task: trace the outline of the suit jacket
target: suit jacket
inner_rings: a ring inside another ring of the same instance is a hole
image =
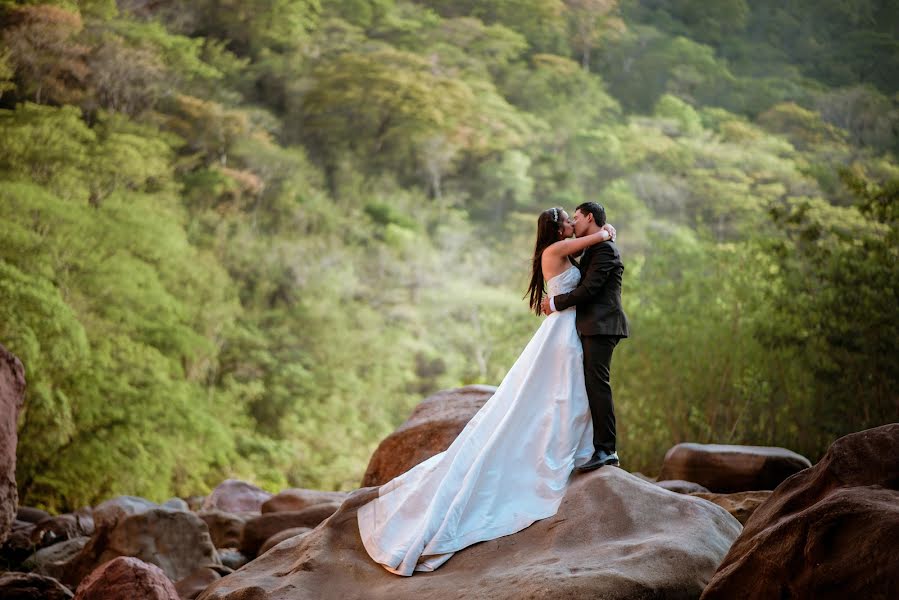
[[[577,307],[576,328],[581,335],[606,335],[628,337],[629,333],[628,322],[622,308],[621,295],[621,284],[624,267],[617,247],[611,240],[588,247],[578,265],[581,272],[581,281],[575,289],[568,293],[557,295],[553,300],[556,310],[560,311],[573,306]]]

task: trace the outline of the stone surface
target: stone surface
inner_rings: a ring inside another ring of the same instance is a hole
[[[339,503],[346,499],[348,492],[325,491],[297,488],[291,488],[278,493],[260,507],[263,514],[271,512],[299,511],[316,504],[325,503]]]
[[[100,566],[94,571],[78,586],[74,600],[180,600],[174,585],[160,568],[132,557],[119,557]]]
[[[692,493],[691,495],[710,501],[722,507],[740,521],[740,523],[745,525],[750,516],[771,496],[772,491],[768,490],[762,490],[760,491],[738,492],[733,494],[697,493]]]
[[[16,470],[17,426],[18,415],[24,403],[25,382],[24,367],[17,357],[13,355],[0,344],[0,544],[6,540],[17,514],[18,495],[15,476]]]
[[[23,569],[34,572],[61,580],[65,580],[65,573],[70,569],[73,562],[90,540],[86,535],[70,539],[39,550],[30,556],[22,565]]]
[[[238,515],[218,510],[200,511],[197,515],[206,523],[213,543],[216,548],[240,548],[240,540],[245,523],[245,519]]]
[[[275,534],[290,528],[303,527],[313,528],[329,517],[339,508],[340,504],[333,503],[329,504],[318,504],[301,511],[279,512],[264,514],[249,520],[244,528],[239,551],[250,557],[255,557],[265,541]]]
[[[4,600],[65,600],[73,598],[73,593],[54,578],[34,573],[10,572],[0,573],[0,597]]]
[[[176,581],[188,575],[199,567],[220,564],[205,523],[194,513],[155,508],[142,513],[126,516],[110,527],[102,527],[73,561],[64,578],[64,583],[75,585],[89,573],[101,565],[119,556],[134,557],[161,568],[172,581]]]
[[[382,441],[371,457],[362,482],[363,487],[382,485],[407,470],[449,447],[471,418],[497,390],[494,386],[472,385],[440,392],[425,399],[417,405],[410,416],[401,426]]]
[[[815,466],[793,476],[781,484],[753,514],[703,594],[702,600],[790,598],[812,598],[819,600],[858,598],[899,598],[899,422],[845,436],[834,442],[825,455]]]
[[[219,510],[233,513],[254,512],[259,513],[263,504],[273,495],[251,484],[238,480],[228,479],[217,486],[203,501],[202,510]]]
[[[310,533],[284,541],[259,558],[212,585],[199,597],[203,600],[362,599],[472,598],[485,599],[532,598],[675,599],[698,597],[742,527],[722,508],[703,500],[667,491],[612,466],[573,476],[558,513],[519,532],[463,548],[433,573],[417,573],[407,578],[391,574],[370,558],[362,546],[356,519],[358,507],[377,496],[377,487],[354,491],[335,514]]]
[[[191,510],[188,502],[180,498],[175,497],[168,500],[159,506],[172,510],[185,511],[189,511]]]
[[[52,516],[48,513],[40,509],[19,505],[16,517],[17,520],[33,523],[38,523],[47,518]]]
[[[259,550],[258,553],[260,555],[264,553],[281,542],[292,537],[305,534],[313,530],[312,528],[306,527],[296,527],[281,531],[268,538]]]
[[[17,565],[34,553],[38,549],[31,540],[31,533],[37,525],[33,523],[15,520],[6,540],[0,547],[0,556],[7,565]]]
[[[218,549],[219,558],[223,566],[236,570],[243,566],[249,562],[250,559],[237,550],[231,549]]]
[[[810,466],[810,460],[785,448],[752,446],[684,443],[672,447],[666,454],[659,480],[683,480],[697,483],[716,493],[729,493],[745,491],[772,490],[788,477]]]
[[[208,567],[200,567],[186,577],[178,581],[175,586],[177,592],[182,599],[193,600],[210,585],[219,579],[221,579],[221,575],[215,570]]]
[[[160,508],[156,503],[140,497],[132,496],[121,496],[104,501],[93,509],[93,516],[96,529],[105,528],[113,525],[120,519],[129,515],[140,514],[149,510]]]
[[[680,480],[665,480],[656,482],[656,484],[663,488],[677,493],[688,494],[699,492],[708,494],[709,490],[703,486],[693,482]]]
[[[43,520],[35,526],[31,533],[31,539],[34,545],[41,548],[54,545],[63,541],[84,536],[91,536],[94,532],[94,522],[89,513],[82,512],[60,515]]]

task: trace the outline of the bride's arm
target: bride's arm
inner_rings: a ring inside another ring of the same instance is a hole
[[[556,242],[545,249],[544,252],[556,257],[563,257],[575,254],[592,245],[602,242],[611,240],[613,236],[612,231],[615,230],[608,226],[612,230],[606,229],[602,229],[595,233],[579,238],[567,239]]]

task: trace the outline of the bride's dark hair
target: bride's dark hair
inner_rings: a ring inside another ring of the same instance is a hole
[[[560,240],[560,235],[562,231],[562,216],[563,208],[555,207],[546,210],[539,215],[537,223],[537,236],[532,266],[532,275],[526,296],[530,296],[530,307],[538,316],[542,314],[541,305],[545,288],[545,282],[542,270],[542,254],[547,247]]]

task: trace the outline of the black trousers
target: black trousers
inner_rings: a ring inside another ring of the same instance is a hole
[[[620,340],[619,336],[593,335],[581,337],[586,388],[594,429],[593,443],[595,451],[602,449],[609,453],[616,452],[616,424],[610,380],[610,369],[613,350]]]

